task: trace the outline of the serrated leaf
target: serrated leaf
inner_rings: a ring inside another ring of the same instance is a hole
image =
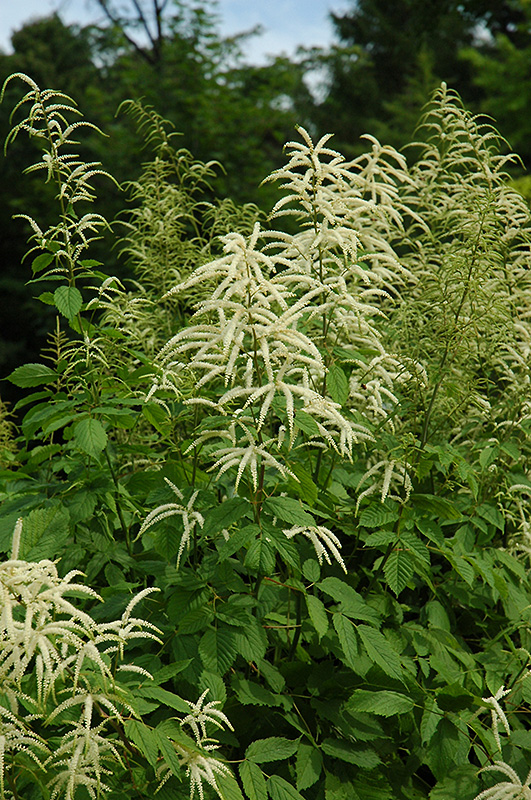
[[[225,684],[221,676],[211,672],[203,670],[200,676],[199,687],[202,692],[207,689],[209,690],[208,697],[209,701],[217,701],[221,703],[220,708],[222,708],[226,701],[227,695]]]
[[[316,597],[312,595],[306,595],[306,602],[310,618],[320,640],[325,635],[328,630],[328,619],[324,604]]]
[[[145,757],[151,766],[155,767],[157,763],[158,749],[159,749],[157,739],[152,729],[139,720],[132,719],[124,720],[124,732],[127,737]]]
[[[289,483],[295,493],[299,495],[305,501],[312,505],[316,502],[318,495],[318,488],[309,472],[299,463],[294,463],[290,465],[291,471],[295,474],[298,480],[296,481],[292,478],[289,479]]]
[[[168,414],[163,407],[156,403],[149,403],[142,405],[141,412],[145,418],[157,431],[163,435],[167,434],[169,430],[169,419]]]
[[[199,643],[199,654],[204,665],[207,670],[222,675],[230,668],[238,652],[235,639],[235,634],[230,628],[218,626],[218,628],[209,630],[204,633]]]
[[[295,424],[300,430],[310,436],[314,436],[319,435],[319,428],[312,416],[302,410],[298,410],[295,415]]]
[[[54,259],[54,255],[51,253],[43,253],[33,259],[31,268],[33,274],[36,274],[44,269],[50,265]]]
[[[397,538],[396,532],[391,530],[381,530],[383,531],[378,531],[371,534],[365,539],[365,545],[371,547],[386,546],[390,544],[391,542],[395,542]]]
[[[223,773],[221,774],[216,774],[215,779],[218,790],[217,793],[221,800],[245,800],[238,785],[232,773]]]
[[[328,738],[322,742],[322,749],[324,753],[332,757],[355,765],[361,768],[370,770],[375,768],[382,763],[378,755],[372,748],[365,746],[355,745],[347,741]]]
[[[173,744],[164,733],[156,729],[153,733],[160,751],[166,764],[174,775],[178,776],[184,772]]]
[[[410,551],[424,562],[428,564],[430,563],[430,557],[428,549],[422,540],[409,530],[404,530],[400,533],[399,542],[401,547]]]
[[[264,687],[254,682],[241,678],[239,678],[233,681],[233,688],[236,693],[239,700],[243,705],[267,706],[272,707],[281,705],[282,702],[280,698]]]
[[[69,516],[66,510],[59,505],[43,509],[34,509],[24,518],[18,557],[27,561],[39,561],[45,559],[53,559],[63,552],[67,540],[69,536]]]
[[[302,569],[303,574],[306,579],[312,583],[315,583],[319,581],[321,570],[319,563],[314,559],[307,559],[304,563]]]
[[[304,800],[297,790],[283,778],[277,775],[272,775],[267,782],[267,787],[271,800]]]
[[[249,502],[243,498],[235,497],[227,500],[205,513],[205,520],[203,528],[204,535],[211,535],[229,527],[247,514],[252,514],[252,508]]]
[[[22,388],[34,387],[43,384],[51,383],[58,378],[58,374],[53,370],[45,365],[36,363],[29,363],[16,368],[7,378],[13,384]]]
[[[421,740],[422,746],[429,744],[440,721],[442,720],[443,716],[437,705],[436,701],[432,698],[428,696],[422,716],[420,726]]]
[[[300,561],[299,554],[296,543],[291,539],[287,538],[282,529],[262,521],[262,528],[266,537],[285,563],[293,568],[300,573]]]
[[[341,405],[345,403],[349,395],[349,389],[348,380],[343,370],[339,365],[334,364],[329,368],[326,378],[327,390],[333,401]]]
[[[304,525],[315,526],[315,520],[311,515],[303,509],[299,501],[293,498],[287,497],[272,497],[266,499],[263,504],[263,510],[272,516],[292,525]]]
[[[435,515],[440,523],[444,521],[456,521],[462,519],[462,514],[451,501],[441,497],[433,495],[418,493],[412,493],[410,497],[411,506],[417,510],[422,510],[427,511]]]
[[[285,684],[285,679],[279,670],[268,661],[264,659],[259,659],[257,662],[257,666],[261,674],[273,690],[275,692],[280,693],[284,690]]]
[[[256,740],[250,744],[245,753],[245,758],[256,764],[273,762],[286,759],[294,755],[298,747],[298,739],[292,740],[282,737],[268,737],[268,738]]]
[[[107,435],[100,421],[93,418],[85,418],[76,424],[74,431],[74,439],[80,450],[94,457],[98,457],[104,449],[107,443]]]
[[[296,783],[298,791],[302,791],[313,785],[319,779],[322,769],[323,761],[321,751],[317,748],[311,745],[304,743],[300,743],[297,751],[296,764]]]
[[[266,537],[263,535],[251,543],[247,551],[244,562],[245,565],[248,569],[256,571],[263,575],[270,575],[274,572],[275,566],[275,550],[271,543],[267,541]]]
[[[253,523],[238,529],[230,533],[229,539],[222,544],[219,550],[219,560],[223,561],[229,558],[242,548],[249,547],[252,540],[260,537],[260,527]]]
[[[476,512],[477,514],[503,532],[505,528],[505,521],[503,516],[498,507],[488,503],[482,503],[477,507]]]
[[[400,681],[403,681],[403,672],[399,656],[389,643],[383,634],[374,628],[364,625],[357,625],[357,631],[367,651],[368,656],[376,663],[377,663],[386,674]]]
[[[355,627],[352,622],[339,613],[334,613],[332,618],[334,627],[338,635],[339,640],[344,656],[344,663],[356,672],[356,663],[360,653],[360,646]]]
[[[257,662],[264,658],[267,647],[267,636],[262,626],[253,618],[248,624],[244,632],[235,631],[235,644],[238,653],[248,662]]]
[[[414,701],[408,696],[392,691],[373,691],[358,689],[353,692],[347,703],[347,710],[354,712],[368,712],[387,717],[403,714],[412,710],[414,706]]]
[[[172,708],[182,713],[188,714],[190,710],[189,704],[183,699],[177,695],[158,686],[154,686],[148,683],[135,690],[139,696],[157,701],[160,706]]]
[[[415,571],[415,562],[414,558],[409,551],[402,549],[396,549],[391,552],[385,564],[383,569],[386,580],[392,591],[398,596],[405,587]]]
[[[378,623],[379,619],[378,613],[374,609],[367,605],[360,594],[347,584],[344,580],[333,577],[327,577],[317,585],[319,589],[330,596],[337,602],[341,603],[341,612],[347,616],[357,619]]]
[[[57,308],[60,313],[69,320],[73,319],[78,314],[81,309],[83,302],[81,292],[75,287],[63,285],[57,288],[54,292],[54,301]]]
[[[438,783],[432,790],[430,794],[430,800],[448,800],[448,798],[459,798],[459,800],[474,800],[480,791],[477,768],[471,764],[461,764],[452,768],[446,778]]]
[[[469,561],[445,549],[444,554],[454,569],[471,588],[474,583],[476,573]]]
[[[389,523],[394,522],[398,519],[398,512],[396,511],[387,509],[379,503],[377,504],[373,503],[366,508],[364,508],[360,515],[360,526],[371,528],[378,528]]]
[[[239,764],[240,777],[243,785],[244,790],[250,800],[267,800],[267,791],[265,778],[260,767],[252,762],[246,760]]]

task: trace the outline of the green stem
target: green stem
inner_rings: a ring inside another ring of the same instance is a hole
[[[296,614],[296,620],[295,622],[296,626],[294,635],[288,655],[288,662],[293,659],[301,635],[302,603],[302,592],[297,592],[295,596]]]
[[[107,448],[105,448],[104,453],[115,488],[115,492],[114,494],[116,507],[122,531],[124,535],[126,545],[128,553],[131,557],[132,553],[129,530],[125,522],[119,498],[119,484],[111,463]]]

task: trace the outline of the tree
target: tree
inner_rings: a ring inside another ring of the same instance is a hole
[[[331,15],[341,45],[325,57],[324,64],[328,74],[326,95],[316,118],[320,121],[337,114],[339,122],[335,129],[343,141],[363,133],[368,129],[396,145],[402,145],[411,138],[411,121],[417,117],[428,92],[443,81],[456,88],[471,107],[476,108],[483,93],[479,84],[473,77],[474,69],[470,59],[461,58],[463,48],[474,48],[474,52],[488,51],[496,36],[502,35],[516,47],[522,40],[521,24],[525,16],[523,4],[517,0],[464,0],[399,0],[391,4],[383,0],[359,0],[344,14],[335,13]]]

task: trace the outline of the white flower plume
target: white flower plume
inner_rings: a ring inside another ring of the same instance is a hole
[[[327,528],[323,526],[294,526],[283,531],[287,538],[290,539],[298,535],[302,535],[309,539],[313,545],[319,562],[322,566],[323,559],[329,564],[331,563],[330,553],[340,565],[345,573],[347,572],[345,564],[339,551],[342,545],[337,536]]]

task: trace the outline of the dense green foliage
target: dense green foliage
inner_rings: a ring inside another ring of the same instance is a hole
[[[15,74],[6,86],[26,89],[14,112],[8,147],[27,134],[42,153],[27,170],[46,181],[56,208],[53,223],[26,215],[31,235],[31,285],[55,320],[40,359],[15,368],[9,379],[26,393],[16,409],[23,417],[18,433],[3,406],[0,412],[0,550],[7,558],[0,567],[0,794],[7,798],[122,798],[219,796],[224,800],[362,800],[480,800],[526,797],[531,736],[529,525],[527,505],[531,487],[529,396],[531,218],[523,198],[509,186],[498,134],[465,111],[458,97],[441,86],[425,110],[410,166],[399,152],[366,136],[366,152],[349,163],[322,137],[316,144],[303,128],[286,147],[286,163],[267,178],[281,193],[268,219],[255,207],[215,198],[216,164],[201,162],[179,145],[167,122],[151,109],[133,101],[124,106],[152,154],[140,177],[121,190],[133,200],[109,233],[135,278],[119,280],[91,252],[108,223],[98,210],[97,186],[115,185],[99,164],[80,159],[77,139],[94,132],[64,95]]]
[[[15,71],[30,74],[40,86],[59,86],[78,103],[85,116],[104,130],[109,137],[87,136],[82,145],[81,158],[102,161],[119,182],[138,179],[143,158],[128,118],[115,112],[125,98],[142,98],[182,131],[181,144],[202,161],[217,160],[226,168],[216,181],[217,194],[239,203],[254,202],[267,213],[279,197],[274,183],[259,184],[264,176],[282,165],[281,149],[297,122],[317,140],[333,126],[337,148],[349,158],[363,153],[361,135],[368,132],[398,148],[409,142],[427,96],[443,81],[456,88],[471,111],[493,114],[502,134],[521,155],[525,170],[531,161],[528,98],[530,46],[529,4],[519,0],[401,0],[393,3],[364,0],[333,14],[336,42],[328,49],[302,47],[293,57],[279,56],[260,66],[246,63],[243,53],[248,33],[224,38],[218,29],[219,9],[214,0],[91,0],[90,7],[101,12],[97,24],[83,28],[65,25],[58,14],[29,22],[12,36],[13,53],[0,56],[0,82]],[[11,221],[11,215],[21,211],[53,225],[53,198],[33,174],[21,175],[28,158],[28,142],[12,146],[10,159],[0,163],[0,244],[3,256],[0,290],[10,298],[0,319],[0,372],[4,377],[22,360],[35,360],[52,321],[24,289],[24,228],[20,220]],[[122,277],[127,272],[108,238],[93,246],[93,257],[106,262],[107,269]],[[108,219],[114,218],[123,203],[113,185],[100,193],[99,210]],[[0,109],[0,129],[7,132],[9,110],[16,101],[16,91],[7,86],[7,101]],[[14,402],[20,396],[15,387],[3,388],[3,398]],[[527,197],[529,184],[525,177],[517,184]],[[523,173],[521,164],[511,165],[513,177]]]

